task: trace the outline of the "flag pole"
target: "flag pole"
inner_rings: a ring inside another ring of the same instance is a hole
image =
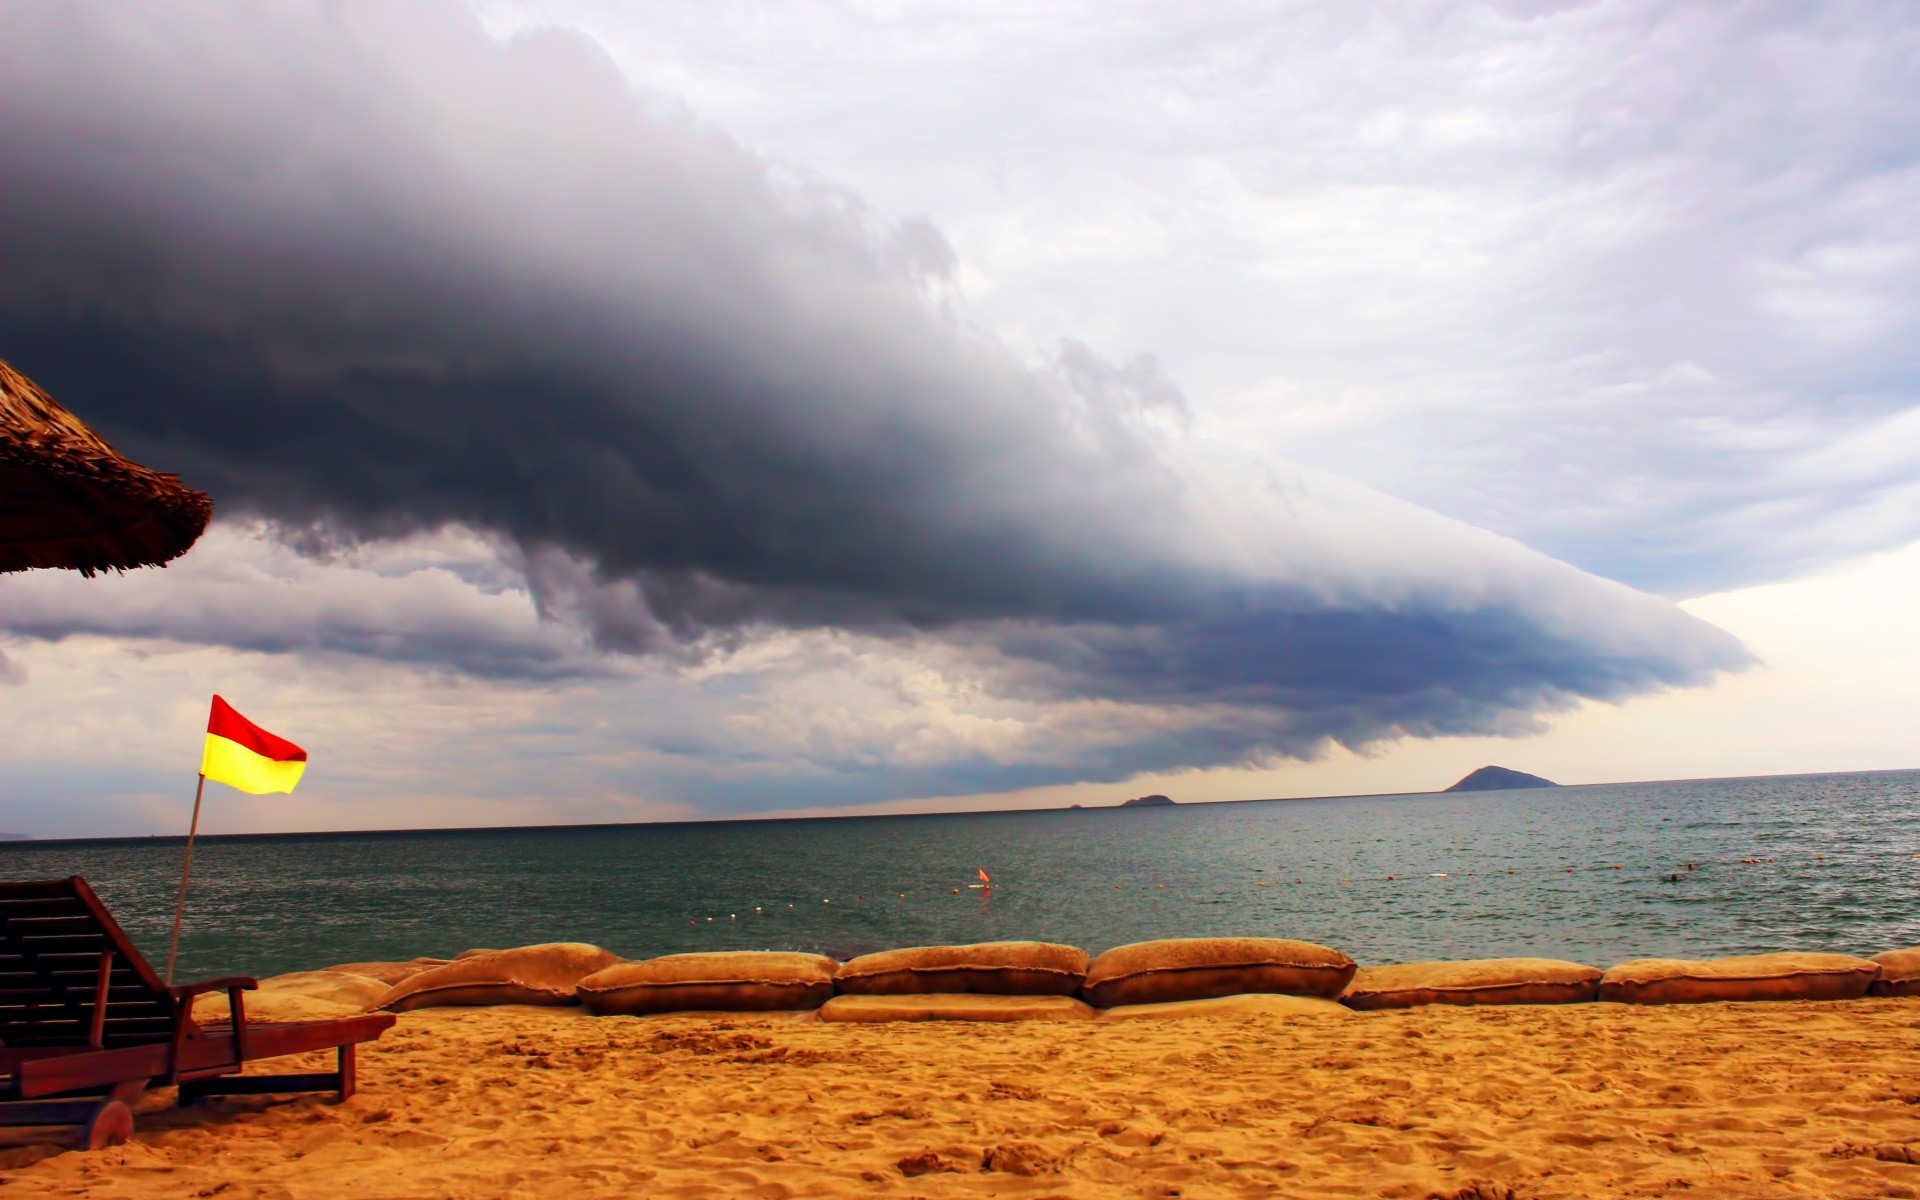
[[[194,841],[206,777],[202,772],[197,783],[194,805],[187,842],[181,882],[173,922],[165,980],[168,985],[172,984],[186,896]]]

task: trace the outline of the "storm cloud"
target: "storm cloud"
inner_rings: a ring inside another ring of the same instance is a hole
[[[959,664],[996,704],[1120,706],[1126,753],[1000,751],[1024,782],[1307,753],[1321,743],[1504,730],[1567,704],[1702,682],[1748,661],[1738,642],[1670,605],[1342,480],[1189,436],[1181,394],[1147,358],[1112,364],[1073,342],[1034,362],[967,323],[948,298],[956,256],[929,223],[886,220],[841,188],[765,161],[683,111],[638,92],[590,41],[555,32],[496,40],[454,3],[183,3],[154,11],[84,1],[0,8],[0,352],[133,455],[213,492],[223,517],[261,521],[289,546],[399,544],[459,529],[498,547],[526,603],[510,621],[440,576],[392,590],[397,608],[264,603],[244,620],[213,620],[206,580],[142,608],[170,579],[0,584],[0,625],[41,639],[90,632],[429,661],[478,674],[548,675],[596,669],[547,627],[575,628],[599,653],[697,664],[782,632],[837,632]]]

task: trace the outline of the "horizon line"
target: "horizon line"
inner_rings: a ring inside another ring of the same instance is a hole
[[[353,837],[411,834],[466,834],[532,832],[786,822],[970,816],[1120,810],[1129,807],[1125,801],[1109,804],[1073,804],[1045,807],[911,812],[727,816],[699,818],[487,826],[449,826],[402,828],[198,834],[198,841],[317,837]],[[1286,797],[1253,797],[1219,800],[1175,801],[1170,806],[1149,806],[1146,811],[1223,805],[1455,795],[1474,795],[1515,791],[1541,791],[1547,788],[1497,788],[1492,789],[1349,793]],[[1660,784],[1810,778],[1827,776],[1894,774],[1920,771],[1920,767],[1798,772],[1769,775],[1687,777],[1595,783],[1552,783],[1553,788],[1627,787]],[[161,834],[44,838],[22,833],[0,841],[0,852],[10,848],[127,842],[186,841],[187,834]]]

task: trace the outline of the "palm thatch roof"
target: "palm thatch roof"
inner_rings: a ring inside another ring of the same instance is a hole
[[[98,571],[162,565],[186,552],[204,530],[213,511],[210,497],[183,485],[176,476],[151,470],[122,457],[94,432],[4,361],[0,361],[0,573],[39,568],[67,568],[90,576]]]

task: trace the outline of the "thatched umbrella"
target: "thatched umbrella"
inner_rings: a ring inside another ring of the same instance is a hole
[[[186,552],[204,530],[213,511],[210,497],[183,485],[176,476],[154,471],[123,458],[94,432],[5,362],[0,360],[0,573],[39,568],[70,568],[90,576],[99,571],[162,565]]]

